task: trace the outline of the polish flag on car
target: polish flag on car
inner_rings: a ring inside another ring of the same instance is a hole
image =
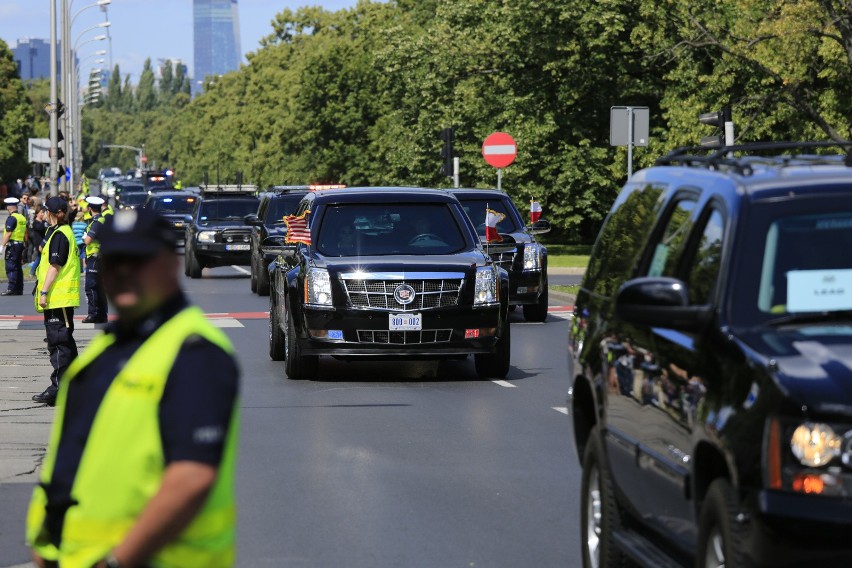
[[[505,217],[505,215],[490,209],[486,208],[486,216],[485,229],[486,243],[501,242],[502,238],[498,233],[497,226]]]
[[[542,213],[542,209],[541,204],[537,201],[531,199],[530,208],[530,215],[531,223],[534,223],[540,219]]]
[[[307,211],[302,216],[285,216],[283,219],[287,226],[286,243],[302,243],[307,245],[311,245],[311,237],[310,230],[308,226],[307,215],[311,212]]]

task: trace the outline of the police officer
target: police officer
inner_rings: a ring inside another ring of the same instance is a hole
[[[17,295],[23,295],[23,272],[21,266],[27,229],[27,220],[18,210],[19,199],[14,197],[7,197],[3,200],[9,215],[6,221],[0,250],[5,252],[5,268],[8,279],[8,288],[0,294],[4,296]]]
[[[67,221],[68,211],[68,204],[63,198],[56,196],[48,199],[45,205],[48,215],[49,227],[46,233],[40,260],[36,273],[35,305],[37,312],[43,312],[46,331],[48,350],[53,371],[50,377],[51,385],[43,392],[32,397],[34,401],[51,405],[55,403],[60,378],[77,355],[77,346],[73,336],[74,326],[74,309],[80,305],[80,266],[78,248],[72,231]]]
[[[234,474],[237,428],[238,370],[228,338],[208,322],[199,308],[191,306],[180,290],[175,238],[168,222],[151,209],[123,210],[106,219],[101,234],[102,278],[107,295],[118,315],[70,367],[61,384],[55,420],[39,484],[35,487],[27,519],[27,540],[39,565],[56,562],[63,567],[167,566],[194,567],[228,567],[234,564],[235,517]]]
[[[92,218],[87,227],[84,238],[86,262],[85,292],[88,302],[88,314],[82,323],[105,323],[107,319],[108,305],[99,274],[100,264],[99,252],[100,248],[99,233],[106,218],[100,213],[105,201],[101,197],[91,196],[86,201],[92,214]]]

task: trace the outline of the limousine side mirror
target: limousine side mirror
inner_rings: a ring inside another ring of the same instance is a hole
[[[549,232],[552,227],[550,222],[544,219],[539,219],[533,224],[528,226],[528,232],[533,235],[543,234]]]
[[[709,305],[690,305],[688,289],[685,283],[677,279],[662,277],[642,277],[627,281],[620,288],[616,296],[615,309],[619,317],[629,323],[648,326],[674,329],[690,332],[699,331],[708,325],[713,316],[713,308]]]

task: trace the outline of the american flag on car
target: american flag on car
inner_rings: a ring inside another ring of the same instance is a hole
[[[285,216],[283,219],[287,226],[286,243],[302,243],[307,245],[311,245],[311,236],[308,224],[307,216],[311,211],[307,211],[300,216]]]

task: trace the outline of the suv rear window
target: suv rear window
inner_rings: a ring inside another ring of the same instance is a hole
[[[327,207],[323,216],[317,241],[317,250],[328,256],[383,255],[401,254],[408,255],[437,254],[451,254],[465,249],[466,242],[462,232],[447,204],[387,204],[342,204]]]

